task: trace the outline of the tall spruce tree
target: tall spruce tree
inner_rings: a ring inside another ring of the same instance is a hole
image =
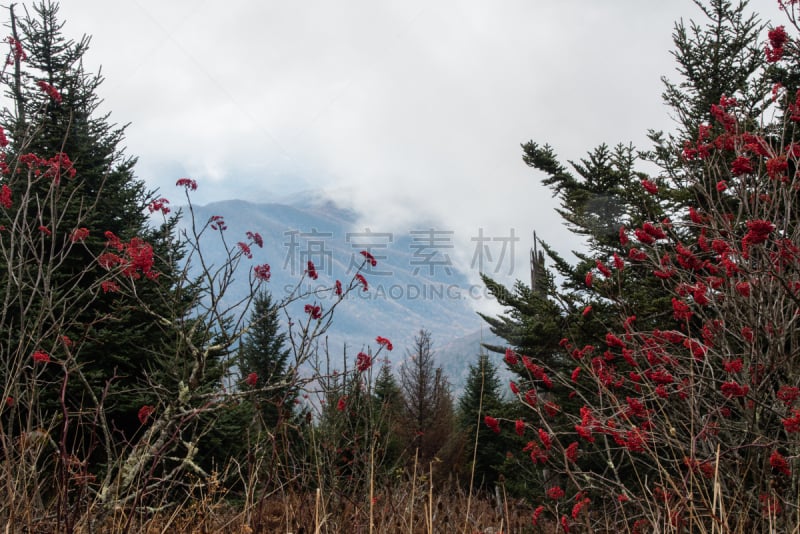
[[[578,262],[570,262],[546,243],[539,241],[553,270],[539,277],[536,289],[518,281],[511,290],[484,276],[485,284],[507,311],[498,317],[483,316],[494,333],[506,340],[513,352],[505,359],[511,370],[520,376],[521,395],[528,404],[555,403],[550,423],[553,431],[572,431],[572,423],[559,417],[557,409],[593,402],[596,394],[569,377],[577,359],[590,361],[593,372],[602,374],[609,364],[602,355],[610,325],[626,322],[626,327],[647,330],[675,328],[671,300],[651,268],[622,267],[637,258],[636,238],[648,221],[664,221],[671,217],[684,217],[695,197],[692,191],[672,187],[667,194],[650,194],[664,182],[681,183],[683,144],[659,132],[649,133],[655,148],[641,154],[633,146],[619,145],[612,149],[603,144],[579,161],[562,165],[551,146],[530,142],[523,145],[523,161],[544,175],[542,180],[560,200],[559,214],[570,231],[584,239],[584,250],[574,252]],[[680,83],[665,80],[664,100],[674,111],[680,138],[697,139],[699,124],[709,124],[711,104],[719,103],[721,96],[736,97],[753,120],[764,110],[764,79],[759,73],[765,62],[757,38],[763,26],[755,16],[746,15],[746,2],[733,3],[725,0],[696,1],[704,19],[703,23],[676,24],[673,36]],[[661,175],[652,178],[637,170],[644,160],[657,163]],[[494,346],[489,348],[502,354],[506,347]],[[602,461],[595,468],[604,469]]]
[[[402,404],[402,392],[395,376],[392,371],[390,362],[386,359],[382,364],[374,385],[373,393],[377,402],[383,405],[388,406],[393,409],[399,408]]]
[[[540,277],[540,288],[531,288],[520,281],[510,290],[485,275],[484,280],[490,291],[508,311],[499,317],[483,316],[493,331],[519,352],[536,357],[555,369],[567,369],[574,351],[603,341],[609,322],[628,315],[626,310],[639,309],[637,320],[655,328],[669,322],[671,312],[669,299],[661,292],[659,283],[648,273],[633,269],[618,273],[621,279],[610,280],[606,275],[616,262],[629,256],[631,231],[649,220],[659,220],[685,208],[690,197],[656,200],[643,185],[645,179],[657,187],[661,179],[678,179],[682,145],[658,132],[650,132],[656,147],[640,155],[632,146],[619,145],[612,149],[603,144],[578,162],[570,162],[572,171],[560,163],[552,147],[532,142],[523,145],[523,160],[529,166],[545,174],[542,180],[562,202],[557,211],[571,231],[584,239],[585,250],[573,252],[579,261],[573,264],[546,243],[539,241],[555,271]],[[756,16],[746,14],[746,2],[733,3],[726,0],[711,0],[697,3],[706,19],[704,24],[690,22],[688,30],[682,20],[676,24],[673,36],[675,47],[674,53],[682,79],[678,84],[665,79],[664,101],[675,110],[679,131],[696,133],[698,124],[709,122],[711,105],[725,95],[734,95],[741,100],[754,118],[763,110],[764,78],[758,74],[765,63],[757,39],[763,25]],[[650,179],[635,167],[643,160],[656,161],[664,174],[663,178]],[[573,341],[568,350],[558,344],[565,337]],[[492,350],[502,353],[505,347],[491,346]],[[559,288],[555,283],[555,273],[562,281]]]
[[[667,76],[661,77],[665,87],[663,95],[664,102],[671,108],[673,117],[677,123],[679,137],[686,139],[696,139],[699,125],[713,123],[711,107],[718,104],[721,95],[736,96],[741,110],[745,110],[745,115],[755,120],[765,109],[766,103],[763,99],[767,86],[767,79],[761,73],[765,63],[764,51],[759,41],[764,25],[756,14],[747,12],[748,1],[708,0],[694,2],[704,15],[700,21],[690,20],[687,26],[681,19],[674,26],[673,38],[674,48],[672,54],[675,59],[680,81],[674,82]]]
[[[505,416],[508,411],[502,398],[501,387],[496,366],[492,363],[487,354],[481,353],[475,363],[470,364],[463,394],[458,401],[458,426],[464,434],[464,441],[471,446],[467,450],[468,462],[464,465],[467,470],[465,481],[472,475],[475,487],[490,490],[497,480],[508,449],[509,443],[484,424],[484,417],[488,416],[497,418]]]
[[[680,156],[687,140],[697,140],[701,124],[710,127],[707,137],[721,130],[712,115],[712,106],[718,105],[722,96],[735,97],[742,117],[748,119],[741,127],[752,127],[758,124],[764,111],[772,103],[766,96],[772,83],[785,80],[791,88],[797,86],[790,81],[786,70],[776,68],[765,70],[765,55],[759,39],[765,26],[757,15],[748,11],[748,1],[709,0],[694,2],[703,13],[700,22],[690,20],[687,26],[681,19],[675,24],[673,35],[674,49],[672,53],[675,60],[678,82],[667,76],[661,77],[664,85],[663,101],[669,107],[676,126],[676,132],[668,134],[658,131],[649,131],[649,137],[654,145],[641,153],[642,159],[655,163],[660,170],[659,183],[668,181],[685,187],[669,189],[669,195],[659,195],[661,205],[670,216],[680,214],[687,203],[697,201],[693,191],[686,179],[686,161]],[[696,161],[691,170],[697,170],[701,167]]]
[[[256,295],[251,316],[251,328],[242,341],[237,356],[241,384],[247,384],[249,380],[255,388],[262,390],[252,396],[264,427],[275,428],[280,420],[286,421],[292,417],[296,392],[293,388],[291,377],[287,375],[288,371],[288,360],[291,352],[286,343],[286,334],[281,331],[278,311],[268,291],[262,290]]]
[[[523,159],[528,166],[544,173],[543,181],[562,202],[557,211],[572,232],[585,239],[585,251],[575,251],[578,263],[572,264],[546,243],[540,241],[556,274],[563,280],[559,289],[550,275],[541,276],[541,287],[531,289],[519,281],[510,291],[488,277],[483,278],[490,290],[510,312],[500,317],[484,317],[495,332],[523,353],[566,353],[553,345],[568,335],[591,342],[603,335],[606,309],[617,316],[624,307],[651,310],[638,319],[658,322],[669,308],[669,302],[659,295],[658,284],[636,272],[624,273],[624,295],[605,282],[606,267],[613,267],[615,254],[621,258],[629,255],[628,233],[648,220],[658,220],[686,207],[689,197],[655,200],[642,185],[647,175],[636,170],[637,163],[644,160],[657,162],[664,176],[650,180],[656,187],[661,179],[679,179],[682,144],[657,132],[650,133],[656,147],[642,155],[631,146],[619,145],[612,149],[602,144],[579,162],[570,162],[573,172],[560,163],[552,147],[532,142],[523,145]],[[710,109],[723,95],[736,96],[754,119],[764,110],[763,94],[766,81],[759,73],[764,65],[763,52],[757,40],[763,25],[755,15],[746,15],[746,2],[733,3],[726,0],[710,0],[697,3],[706,19],[703,24],[690,21],[689,28],[681,21],[675,25],[673,53],[682,79],[678,84],[665,77],[664,101],[675,111],[679,131],[696,139],[697,125],[710,122]],[[491,347],[502,353],[502,347]]]
[[[239,462],[251,460],[257,465],[263,463],[268,468],[267,478],[278,484],[282,482],[278,467],[285,468],[295,461],[301,441],[302,414],[296,413],[295,406],[297,398],[296,382],[289,368],[291,349],[287,347],[287,335],[281,331],[278,309],[267,289],[261,289],[255,294],[250,314],[248,331],[242,338],[234,358],[236,367],[237,387],[250,393],[237,404],[219,413],[215,413],[211,422],[213,427],[201,443],[202,466],[224,465],[233,457]],[[244,431],[248,432],[249,440],[235,439]]]
[[[1,293],[5,304],[1,320],[5,387],[13,387],[20,375],[7,365],[42,347],[31,344],[50,339],[46,347],[53,357],[76,365],[69,377],[63,409],[90,417],[101,403],[114,437],[122,446],[141,428],[139,408],[159,403],[154,386],[176,389],[184,364],[173,326],[155,320],[152,311],[179,320],[186,318],[192,302],[192,292],[174,293],[182,251],[173,234],[177,218],[170,216],[163,225],[150,225],[148,208],[158,208],[157,198],[134,173],[135,158],[123,154],[124,128],[111,123],[109,114],[99,114],[101,76],[86,71],[82,60],[89,47],[89,37],[72,40],[64,35],[57,4],[43,0],[22,15],[10,8],[12,36],[26,54],[12,56],[4,81],[14,108],[3,110],[2,125],[11,137],[5,159],[16,163],[7,182],[12,203],[4,212],[5,224],[24,240],[4,243]],[[131,240],[149,261],[148,272],[131,273],[140,280],[135,295],[118,293],[115,284],[98,284],[109,271],[97,258]],[[49,419],[62,410],[56,387],[41,391],[41,420]],[[78,448],[91,448],[92,438],[72,427],[70,439]],[[43,372],[54,383],[64,378],[60,370],[51,366]]]
[[[384,444],[380,453],[380,464],[388,471],[394,468],[402,460],[404,452],[403,442],[401,438],[401,422],[397,415],[403,412],[403,398],[401,389],[392,371],[390,362],[386,359],[382,364],[374,383],[373,392],[374,404],[373,413],[377,419],[376,427]]]

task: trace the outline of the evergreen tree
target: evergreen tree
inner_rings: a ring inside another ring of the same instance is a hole
[[[721,132],[721,127],[712,116],[712,107],[719,105],[721,97],[734,97],[745,121],[741,126],[749,128],[757,125],[771,100],[765,97],[772,83],[786,80],[790,87],[797,87],[783,77],[786,71],[776,68],[765,70],[765,54],[759,38],[765,26],[756,14],[747,14],[747,1],[708,0],[694,2],[702,12],[702,22],[689,21],[688,26],[681,20],[676,23],[673,34],[674,49],[672,53],[680,80],[676,83],[666,76],[661,78],[665,88],[662,97],[676,122],[676,133],[667,135],[659,131],[648,132],[654,147],[642,153],[642,158],[656,164],[662,173],[656,183],[671,183],[682,186],[677,188],[662,188],[659,200],[667,215],[672,217],[685,216],[682,210],[689,203],[695,203],[695,207],[701,207],[683,156],[684,145],[692,139],[700,142],[700,125],[709,126],[704,139]],[[687,167],[692,172],[702,168],[698,162]]]
[[[381,366],[373,388],[374,407],[373,412],[377,420],[376,425],[380,434],[380,438],[385,444],[380,454],[381,458],[380,463],[389,471],[401,461],[404,451],[403,443],[401,438],[402,430],[398,414],[402,413],[403,405],[403,398],[401,389],[391,369],[390,361],[385,360]]]
[[[764,26],[757,15],[747,13],[747,1],[709,0],[694,2],[705,16],[702,24],[690,19],[688,26],[680,19],[675,25],[673,35],[674,49],[671,53],[675,59],[680,82],[673,82],[667,76],[661,77],[665,87],[663,101],[671,108],[673,117],[678,123],[678,136],[684,139],[697,139],[699,124],[714,123],[710,108],[719,103],[720,96],[736,96],[741,110],[745,110],[744,114],[754,120],[763,112],[766,106],[763,96],[767,91],[767,78],[762,74],[765,63],[764,51],[759,42],[759,38]]]
[[[12,55],[4,80],[15,109],[4,109],[1,126],[9,133],[10,143],[5,149],[3,223],[11,235],[0,244],[0,297],[4,304],[0,317],[3,394],[19,400],[4,427],[12,434],[42,425],[56,437],[60,463],[80,459],[107,491],[117,479],[123,493],[137,489],[135,475],[142,466],[132,449],[145,434],[153,413],[168,412],[171,421],[158,429],[180,431],[180,440],[169,441],[184,459],[157,451],[160,466],[149,468],[149,477],[156,477],[188,468],[203,472],[194,461],[199,440],[215,422],[204,396],[212,396],[223,384],[226,334],[224,319],[211,326],[196,318],[199,301],[197,283],[188,282],[181,267],[185,251],[175,231],[179,215],[169,213],[168,201],[153,194],[134,174],[135,159],[123,154],[124,128],[112,124],[108,115],[99,114],[101,76],[85,72],[82,60],[90,42],[86,36],[75,42],[64,36],[57,5],[44,0],[20,17],[11,9],[12,36],[27,56]],[[29,360],[39,350],[62,365],[44,365],[30,372]],[[64,466],[56,474],[64,485],[73,483]],[[219,443],[221,451],[236,438],[238,432],[229,434]],[[153,213],[164,217],[161,225],[150,220]],[[120,467],[128,478],[112,475]]]
[[[266,290],[262,290],[255,296],[251,318],[251,328],[243,339],[238,352],[237,359],[241,384],[248,384],[258,390],[252,397],[257,406],[263,428],[277,428],[279,421],[291,420],[296,394],[292,386],[293,380],[289,374],[288,361],[291,351],[286,345],[286,334],[280,330],[280,321],[277,307],[273,304],[271,296]]]
[[[261,289],[255,294],[249,319],[249,329],[242,339],[235,356],[239,388],[250,393],[246,398],[213,415],[208,424],[212,428],[202,441],[199,462],[205,469],[215,465],[225,465],[232,457],[243,463],[250,459],[254,465],[261,465],[266,471],[264,479],[279,484],[283,482],[282,475],[292,476],[280,471],[298,460],[295,456],[301,445],[300,435],[303,416],[294,410],[297,397],[296,384],[289,368],[290,349],[286,346],[287,334],[281,330],[278,309],[267,290]],[[243,431],[248,435],[248,440],[241,439]]]
[[[500,474],[499,468],[502,465],[510,444],[486,425],[483,418],[487,416],[497,418],[504,417],[508,412],[501,396],[501,386],[496,367],[490,360],[487,354],[483,353],[478,357],[477,362],[470,364],[464,391],[458,403],[458,424],[464,435],[465,442],[471,446],[466,450],[469,460],[466,466],[471,471],[465,478],[473,475],[476,488],[491,489]]]
[[[57,5],[44,0],[20,18],[11,10],[13,34],[25,50],[27,58],[16,57],[7,80],[15,110],[5,110],[2,121],[11,138],[6,160],[19,162],[15,173],[29,173],[31,180],[9,180],[13,206],[6,211],[7,223],[39,230],[41,241],[17,248],[16,255],[4,254],[6,270],[15,274],[0,286],[6,306],[2,323],[7,362],[37,348],[28,345],[33,338],[68,336],[71,348],[53,346],[53,355],[60,358],[74,357],[86,381],[70,380],[67,403],[75,412],[85,411],[88,404],[101,402],[123,442],[142,426],[136,414],[141,406],[156,403],[158,398],[141,392],[154,382],[167,386],[179,383],[174,371],[181,368],[173,330],[153,320],[153,314],[137,305],[140,299],[169,317],[186,317],[191,295],[177,296],[171,292],[178,275],[177,265],[182,254],[173,237],[175,217],[159,227],[149,225],[148,209],[167,208],[134,174],[135,159],[123,154],[124,128],[111,123],[108,115],[97,114],[100,99],[97,93],[103,77],[85,72],[82,59],[89,46],[88,36],[74,42],[63,35]],[[94,259],[132,239],[152,262],[147,271],[132,273],[142,279],[135,298],[117,292],[114,284],[99,286],[98,281],[109,271]],[[36,279],[38,269],[44,269],[45,285],[41,290],[27,286],[23,278]],[[44,394],[45,410],[56,410],[57,400]],[[74,231],[85,228],[89,233],[80,242],[72,238]],[[29,335],[33,318],[38,335]],[[58,373],[47,370],[54,381]]]
[[[683,181],[683,144],[658,132],[650,132],[655,148],[642,154],[631,146],[619,145],[612,150],[603,144],[569,167],[560,163],[552,147],[532,142],[523,145],[523,160],[531,167],[544,173],[543,181],[560,200],[559,214],[571,231],[584,239],[585,250],[574,252],[578,262],[570,262],[540,240],[554,272],[539,276],[535,289],[519,282],[510,290],[485,276],[486,285],[507,311],[499,317],[484,317],[494,333],[506,340],[513,352],[505,358],[511,369],[520,376],[521,395],[530,406],[541,402],[553,403],[549,425],[556,433],[573,431],[573,423],[557,414],[575,411],[575,405],[594,404],[597,393],[571,378],[571,370],[585,360],[596,374],[615,366],[619,372],[626,372],[625,363],[610,363],[602,352],[610,325],[624,323],[627,329],[652,330],[674,328],[672,301],[652,267],[637,266],[636,239],[647,239],[646,229],[669,231],[668,218],[686,217],[688,205],[697,205],[694,190],[664,187],[666,183],[679,184]],[[724,96],[740,99],[746,115],[755,119],[764,108],[764,78],[758,74],[765,62],[756,38],[763,27],[755,16],[745,16],[745,1],[735,5],[725,0],[697,2],[707,22],[703,24],[690,23],[689,30],[679,21],[674,32],[675,54],[683,80],[677,84],[665,80],[664,102],[673,107],[681,136],[697,139],[699,124],[711,122],[710,108]],[[654,179],[636,170],[643,161],[656,162],[662,174]],[[663,264],[663,275],[669,274],[670,264]],[[503,354],[506,347],[488,347]],[[602,470],[604,459],[594,467]],[[554,274],[563,281],[557,286]]]
[[[402,392],[398,383],[391,369],[391,363],[386,359],[382,364],[374,385],[374,395],[376,400],[380,405],[387,406],[392,409],[399,408],[402,404]]]

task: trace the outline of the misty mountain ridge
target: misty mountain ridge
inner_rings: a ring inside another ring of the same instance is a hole
[[[258,232],[263,238],[264,248],[252,247],[253,260],[244,258],[226,299],[230,304],[245,297],[249,291],[248,274],[252,266],[269,263],[272,277],[265,287],[271,292],[274,302],[279,302],[291,294],[304,275],[308,260],[314,263],[319,276],[318,280],[303,279],[302,291],[329,288],[339,279],[345,287],[353,278],[364,259],[360,252],[367,249],[376,259],[376,266],[366,264],[361,272],[368,283],[368,290],[355,289],[337,306],[333,322],[324,341],[333,362],[354,358],[357,352],[369,346],[376,348],[374,341],[378,335],[392,339],[395,349],[387,355],[395,368],[401,365],[421,328],[430,331],[437,362],[450,377],[455,394],[460,393],[469,364],[476,362],[482,337],[486,343],[502,344],[501,340],[491,334],[474,310],[470,300],[479,291],[458,268],[451,258],[455,246],[449,233],[422,223],[416,229],[402,233],[382,231],[378,228],[358,227],[358,213],[338,206],[321,193],[292,194],[291,204],[280,202],[255,203],[243,200],[229,200],[193,207],[197,227],[201,226],[213,216],[222,216],[226,227],[223,236],[229,248],[246,239],[246,232]],[[206,232],[201,239],[205,263],[219,267],[227,260],[219,232]],[[336,297],[329,291],[312,298],[289,303],[287,311],[294,322],[306,320],[304,304],[315,303],[325,310]],[[183,228],[190,224],[184,212]],[[494,361],[501,367],[499,355]]]

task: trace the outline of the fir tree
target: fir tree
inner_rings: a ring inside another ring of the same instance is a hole
[[[696,190],[690,186],[691,172],[687,182],[685,160],[682,153],[687,140],[698,140],[700,124],[710,127],[707,137],[721,129],[712,116],[712,106],[717,106],[723,96],[736,98],[737,107],[748,120],[741,127],[756,126],[771,100],[765,97],[769,90],[769,83],[786,80],[790,87],[797,87],[783,77],[787,73],[776,67],[766,72],[765,52],[758,39],[765,26],[757,15],[747,13],[747,1],[709,0],[695,2],[703,14],[700,23],[690,19],[688,26],[681,20],[675,24],[673,35],[674,49],[671,53],[675,59],[679,81],[673,81],[667,76],[661,77],[665,88],[662,97],[676,123],[676,133],[667,135],[659,131],[649,131],[649,137],[654,146],[641,154],[643,159],[654,163],[661,169],[660,183],[671,182],[684,187],[669,189],[669,195],[659,195],[661,204],[669,216],[682,214],[687,202],[697,202]],[[701,169],[699,164],[694,164],[693,170]]]
[[[189,390],[198,398],[219,389],[224,373],[224,349],[204,352],[202,369],[196,373],[197,347],[207,346],[224,333],[221,329],[204,328],[193,316],[198,301],[196,285],[185,281],[181,266],[184,250],[175,233],[178,215],[169,213],[168,202],[149,191],[133,172],[136,160],[123,154],[124,128],[112,124],[109,115],[99,114],[101,76],[85,72],[82,59],[89,46],[88,36],[73,42],[64,36],[57,5],[44,0],[20,17],[11,9],[12,34],[25,50],[27,58],[13,57],[6,81],[15,110],[5,110],[1,121],[11,140],[4,156],[16,165],[7,178],[11,201],[2,214],[15,239],[2,243],[0,293],[4,304],[0,326],[5,394],[21,399],[15,425],[30,426],[34,420],[46,425],[59,418],[60,457],[86,458],[94,475],[100,475],[135,442],[152,411],[158,411],[167,397]],[[64,366],[47,365],[35,379],[49,383],[25,403],[25,364],[32,351],[44,349]],[[197,438],[207,432],[214,418],[198,417],[185,424],[181,436],[188,460],[177,465],[191,465]],[[108,252],[118,258],[135,250],[140,265],[126,274],[100,260]],[[152,212],[164,217],[161,225],[150,221]]]
[[[238,403],[214,415],[210,424],[213,428],[202,441],[202,466],[226,464],[229,459],[234,458],[241,462],[252,460],[255,465],[262,463],[270,472],[265,474],[267,480],[278,474],[278,466],[285,467],[296,460],[295,455],[299,449],[303,415],[295,412],[297,394],[294,376],[289,368],[290,349],[286,346],[287,335],[281,331],[278,310],[268,290],[262,289],[255,295],[249,319],[249,329],[242,339],[235,356],[237,387],[250,393]],[[246,440],[241,439],[243,430],[250,437]]]
[[[657,186],[661,179],[679,180],[678,162],[681,148],[677,142],[666,140],[661,133],[653,132],[651,136],[656,144],[652,151],[640,155],[632,146],[619,145],[612,150],[603,144],[579,162],[571,162],[572,171],[560,163],[552,147],[530,141],[523,145],[523,159],[527,165],[545,174],[542,180],[562,202],[557,211],[571,231],[585,239],[585,251],[574,251],[579,262],[572,264],[546,243],[540,241],[555,272],[541,277],[540,287],[532,289],[520,281],[510,290],[488,277],[483,277],[487,287],[508,312],[498,317],[483,316],[494,332],[520,353],[534,356],[553,369],[567,370],[575,351],[602,343],[609,322],[629,315],[632,309],[639,310],[639,326],[653,328],[670,324],[671,314],[670,303],[652,273],[634,269],[615,270],[614,263],[629,257],[632,231],[647,221],[659,220],[685,209],[690,197],[654,198],[645,187]],[[754,118],[763,108],[762,95],[765,81],[757,73],[764,64],[763,53],[756,41],[758,33],[763,27],[756,17],[745,15],[746,1],[734,5],[726,0],[711,0],[698,4],[707,20],[705,24],[690,23],[689,29],[681,22],[677,23],[674,35],[676,61],[683,80],[676,84],[665,79],[664,101],[675,110],[679,129],[685,131],[709,120],[710,107],[724,95],[735,95],[744,102]],[[644,159],[657,162],[664,173],[664,178],[652,179],[635,168]],[[529,378],[528,370],[516,366],[522,377]],[[569,348],[559,344],[566,337],[572,342]],[[562,281],[559,288],[555,283],[555,273]],[[504,347],[495,347],[491,350],[503,353]],[[709,59],[709,49],[713,51],[714,60]],[[614,280],[606,275],[613,270]]]
[[[490,489],[498,479],[500,467],[503,463],[509,444],[483,422],[486,416],[497,418],[505,416],[507,412],[501,394],[501,386],[496,367],[485,353],[478,356],[477,362],[470,364],[464,391],[458,403],[458,423],[466,441],[470,446],[467,451],[469,461],[466,466],[474,477],[475,487]]]
[[[694,2],[704,15],[702,22],[690,20],[688,26],[680,19],[675,25],[673,35],[674,48],[672,52],[681,81],[673,82],[667,76],[661,77],[665,87],[663,101],[671,108],[673,117],[678,124],[678,136],[685,139],[697,139],[699,124],[712,124],[711,106],[719,103],[720,96],[737,97],[739,104],[749,117],[756,119],[765,108],[766,79],[762,74],[765,63],[764,51],[759,42],[759,36],[765,27],[756,14],[747,14],[747,1],[709,0]]]
[[[398,383],[391,369],[391,363],[386,359],[382,364],[374,385],[374,395],[376,400],[380,405],[389,407],[391,409],[399,408],[402,404],[402,392]]]
[[[525,402],[551,402],[572,413],[575,403],[591,403],[596,392],[583,389],[579,381],[569,378],[577,360],[591,361],[596,373],[605,365],[602,352],[609,326],[626,320],[627,328],[647,330],[675,328],[671,301],[653,270],[629,265],[636,256],[634,232],[650,221],[663,221],[671,217],[684,217],[694,200],[694,191],[671,187],[668,194],[653,195],[666,182],[681,183],[683,145],[658,132],[650,132],[655,148],[643,154],[631,146],[619,145],[612,149],[603,144],[578,162],[561,163],[551,146],[530,142],[522,146],[524,163],[545,174],[542,180],[560,200],[559,214],[569,229],[584,240],[585,250],[574,252],[578,262],[570,262],[544,242],[538,242],[544,249],[553,272],[539,278],[538,287],[532,289],[520,281],[510,290],[484,276],[488,288],[507,309],[500,317],[485,317],[493,332],[507,341],[509,347],[518,353],[505,359],[512,370],[520,376],[521,397],[531,391],[534,395]],[[710,122],[710,108],[724,96],[735,96],[754,120],[763,109],[764,79],[758,74],[765,61],[756,37],[763,26],[755,16],[745,16],[745,1],[735,5],[725,0],[697,2],[706,20],[704,24],[691,23],[688,30],[682,22],[676,23],[674,53],[682,79],[678,84],[665,80],[664,101],[673,108],[681,136],[697,139],[698,124]],[[643,161],[656,162],[662,174],[654,178],[636,170]],[[552,429],[570,431],[572,425],[555,414],[551,421]],[[488,347],[502,353],[506,347]],[[556,273],[562,282],[556,285]]]
[[[401,438],[402,431],[398,414],[402,413],[403,405],[403,398],[401,389],[392,371],[390,362],[386,359],[381,366],[373,388],[374,407],[373,412],[376,418],[376,426],[380,434],[380,439],[386,444],[382,447],[380,463],[387,470],[391,470],[402,459],[404,451],[403,442]]]
[[[174,216],[159,228],[149,225],[147,209],[156,198],[134,174],[135,159],[123,154],[124,128],[112,124],[108,115],[99,114],[101,76],[85,72],[82,60],[90,45],[88,36],[75,41],[65,38],[56,3],[41,2],[20,18],[11,10],[13,34],[25,49],[27,59],[16,58],[9,80],[15,111],[6,110],[2,123],[11,135],[9,155],[16,159],[27,153],[42,159],[62,158],[52,180],[13,180],[10,185],[15,204],[7,213],[9,219],[44,228],[52,240],[23,252],[28,258],[6,256],[7,267],[28,265],[26,277],[36,276],[32,269],[57,264],[47,279],[47,288],[41,293],[14,282],[2,284],[3,298],[9,303],[3,320],[4,337],[11,340],[20,335],[19,341],[6,344],[13,351],[26,351],[23,322],[31,320],[34,310],[39,317],[38,332],[49,332],[67,336],[87,382],[71,381],[68,393],[69,406],[76,410],[85,409],[88,398],[105,399],[105,409],[124,440],[140,428],[137,412],[141,406],[156,402],[157,398],[140,393],[148,383],[177,384],[179,377],[171,376],[177,364],[171,357],[176,341],[169,328],[163,328],[134,299],[115,293],[111,286],[97,287],[97,281],[107,272],[93,260],[107,250],[110,234],[124,242],[136,238],[153,249],[152,279],[141,282],[138,296],[154,308],[179,317],[186,315],[190,297],[172,299],[181,252],[173,240]],[[84,227],[89,234],[77,244],[69,239],[73,232]],[[47,308],[62,302],[70,309],[69,317]]]
[[[286,345],[286,334],[281,331],[277,307],[273,304],[271,296],[265,289],[255,296],[251,318],[251,328],[242,341],[237,357],[240,381],[243,386],[258,389],[252,398],[257,405],[263,427],[272,429],[278,426],[279,421],[285,421],[291,418],[296,394],[292,385],[292,378],[289,374],[288,361],[291,351]]]

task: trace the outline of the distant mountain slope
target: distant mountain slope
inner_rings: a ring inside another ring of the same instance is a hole
[[[378,264],[363,271],[370,290],[354,292],[337,309],[333,324],[327,333],[329,349],[334,362],[347,346],[349,356],[373,342],[376,336],[389,337],[396,347],[391,357],[396,365],[404,358],[414,336],[422,328],[429,330],[437,347],[439,363],[451,377],[455,389],[460,389],[461,378],[478,353],[479,334],[483,322],[469,306],[467,278],[448,262],[447,238],[422,224],[417,232],[404,235],[395,235],[355,226],[356,215],[320,198],[306,195],[292,199],[292,205],[279,203],[257,203],[240,200],[221,201],[204,206],[193,206],[198,226],[216,214],[222,216],[227,227],[224,237],[229,246],[245,240],[246,231],[258,232],[264,239],[264,249],[253,248],[252,265],[270,263],[272,276],[267,286],[277,302],[288,295],[301,278],[308,260],[314,261],[320,278],[306,288],[329,287],[338,279],[348,283],[363,258],[359,253],[366,248],[377,258]],[[207,233],[202,242],[208,263],[221,265],[225,258],[219,234]],[[247,290],[247,265],[243,265],[240,275],[230,293],[229,303],[244,296]],[[303,317],[303,305],[309,301],[291,303],[289,310],[293,318]],[[324,308],[328,303],[324,298],[319,304]]]

